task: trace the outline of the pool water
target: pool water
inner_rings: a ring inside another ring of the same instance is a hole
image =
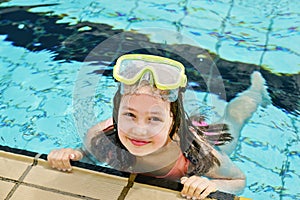
[[[29,2],[13,0],[0,3],[0,111],[0,144],[41,153],[49,153],[53,148],[78,147],[83,143],[81,139],[88,128],[97,122],[111,116],[112,106],[112,98],[117,86],[111,75],[112,64],[117,56],[127,51],[147,48],[152,50],[163,49],[181,56],[187,64],[190,90],[198,100],[187,102],[187,110],[197,107],[212,120],[222,114],[222,109],[235,95],[248,87],[250,74],[254,70],[259,70],[266,80],[273,103],[266,108],[260,107],[243,129],[238,147],[232,158],[247,176],[247,186],[242,196],[255,199],[300,199],[299,187],[300,181],[300,138],[299,134],[300,122],[300,89],[300,51],[299,47],[300,37],[300,3],[295,0],[278,0],[262,1],[233,0],[177,1],[170,0],[159,3],[153,0],[103,1],[51,1],[33,0]],[[192,66],[208,60],[213,61],[218,70],[214,73],[197,76]],[[217,83],[222,79],[222,86],[202,88],[205,76]],[[193,56],[197,61],[192,60]]]

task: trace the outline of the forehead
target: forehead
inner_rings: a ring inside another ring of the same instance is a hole
[[[170,111],[170,103],[150,93],[135,93],[133,94],[127,94],[122,96],[120,104],[120,108],[122,109],[126,108],[127,110],[128,108],[133,109],[139,111],[159,111],[163,112],[166,111]]]

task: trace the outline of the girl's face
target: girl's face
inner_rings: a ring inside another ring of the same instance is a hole
[[[127,149],[131,153],[136,156],[144,156],[152,153],[158,150],[166,144],[169,140],[169,134],[171,127],[173,123],[172,115],[170,109],[170,103],[152,95],[148,93],[147,90],[137,94],[124,95],[121,100],[120,105],[118,117],[118,135],[122,143]]]

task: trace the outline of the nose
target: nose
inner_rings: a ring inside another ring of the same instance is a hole
[[[144,126],[138,125],[132,129],[132,134],[133,132],[134,136],[141,137],[146,136],[148,131],[147,132],[147,128]]]

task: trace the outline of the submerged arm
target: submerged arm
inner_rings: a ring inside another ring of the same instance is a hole
[[[90,152],[91,148],[91,142],[92,138],[96,136],[98,134],[104,129],[108,126],[110,125],[110,120],[112,124],[112,119],[108,119],[108,120],[101,122],[90,128],[87,134],[86,135],[84,145],[81,149],[73,149],[69,148],[57,149],[53,150],[48,154],[47,158],[49,163],[53,168],[57,168],[58,170],[67,171],[71,171],[72,169],[71,165],[70,160],[77,161],[82,159],[85,155],[86,154]]]
[[[106,128],[111,125],[113,124],[113,122],[112,118],[110,118],[106,120],[98,123],[89,129],[85,137],[84,142],[85,147],[89,152],[91,149],[91,142],[92,138],[93,138]]]
[[[236,194],[242,192],[245,186],[246,182],[246,178],[244,174],[231,160],[225,153],[221,153],[214,150],[215,155],[219,160],[221,164],[220,166],[216,166],[209,171],[209,172],[205,174],[216,186],[217,190]]]

